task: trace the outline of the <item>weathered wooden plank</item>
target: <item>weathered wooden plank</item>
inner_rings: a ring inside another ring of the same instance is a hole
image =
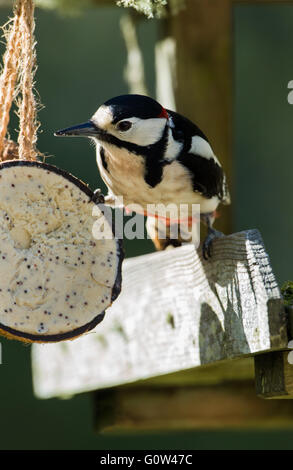
[[[289,401],[262,400],[255,395],[253,380],[234,383],[227,383],[210,386],[157,388],[153,387],[137,387],[133,388],[121,387],[114,389],[101,390],[94,393],[95,425],[97,432],[132,432],[162,430],[229,429],[251,429],[255,428],[272,429],[293,428],[293,402]]]
[[[286,324],[279,290],[258,230],[250,230],[215,240],[213,258],[206,262],[191,244],[169,251],[152,254],[126,260],[123,269],[122,293],[107,312],[105,320],[93,331],[76,340],[50,345],[34,345],[33,352],[34,387],[37,395],[43,397],[70,394],[132,382],[220,361],[271,350],[287,348]]]

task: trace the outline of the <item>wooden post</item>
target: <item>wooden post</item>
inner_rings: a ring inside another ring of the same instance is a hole
[[[288,362],[288,351],[281,351],[279,352],[272,352],[260,355],[255,357],[255,368],[256,390],[259,397],[266,398],[287,398],[285,399],[293,398],[293,365]]]
[[[289,350],[286,351],[272,352],[255,356],[255,370],[256,392],[262,398],[280,398],[293,399],[293,366],[292,361],[289,357]],[[287,315],[289,339],[293,337],[293,307],[285,307]]]
[[[233,91],[232,82],[232,9],[230,0],[186,0],[186,7],[175,16],[170,17],[168,21],[169,35],[175,39],[176,49],[176,83],[175,94],[177,110],[196,122],[210,140],[212,146],[222,164],[227,176],[230,189],[232,184],[232,95]],[[220,208],[221,216],[217,221],[217,227],[225,233],[231,233],[232,229],[231,211],[229,207]]]

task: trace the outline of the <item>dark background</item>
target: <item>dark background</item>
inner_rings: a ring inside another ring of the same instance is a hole
[[[234,181],[233,208],[235,231],[250,228],[259,228],[271,257],[274,270],[281,283],[292,275],[292,238],[293,221],[291,213],[293,156],[292,149],[293,107],[287,103],[287,84],[293,77],[292,49],[293,41],[293,5],[254,5],[234,7],[235,61],[234,151]],[[98,187],[105,188],[97,172],[94,149],[84,139],[58,139],[52,136],[54,130],[87,120],[106,99],[128,91],[122,75],[127,54],[119,30],[119,19],[123,11],[117,7],[91,10],[79,17],[64,17],[51,12],[37,11],[38,68],[37,87],[45,107],[39,114],[43,129],[39,139],[39,149],[51,156],[47,161],[68,170],[85,181],[94,189]],[[54,399],[38,400],[33,396],[30,360],[30,347],[2,339],[2,363],[0,367],[0,449],[293,449],[293,432],[281,431],[232,431],[171,433],[138,435],[98,436],[93,432],[93,414],[91,396],[87,393],[67,400]],[[158,21],[150,20],[141,25],[139,33],[145,56],[148,86],[154,96],[153,48],[158,32]],[[153,250],[151,244],[143,241],[126,243],[127,257]],[[0,9],[0,24],[5,23],[10,10]],[[13,119],[13,127],[17,127],[17,121]]]

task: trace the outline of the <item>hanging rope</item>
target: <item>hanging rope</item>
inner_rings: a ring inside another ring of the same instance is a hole
[[[20,49],[19,41],[20,41],[19,27],[20,19],[20,5],[19,3],[15,5],[14,12],[14,18],[7,23],[3,28],[7,44],[6,51],[3,58],[3,67],[0,79],[0,156],[3,156],[4,148],[6,143],[5,138],[6,135],[10,117],[10,111],[14,97],[18,72]]]
[[[20,12],[20,35],[22,39],[22,51],[20,65],[20,86],[22,98],[19,104],[19,134],[18,139],[20,159],[36,160],[37,154],[36,148],[38,124],[36,120],[36,102],[33,90],[34,84],[34,77],[36,69],[36,58],[34,32],[35,27],[34,14],[34,4],[33,0],[20,0],[21,11]]]
[[[37,132],[39,125],[37,121],[37,105],[33,90],[34,86],[34,77],[36,69],[36,60],[34,31],[35,27],[34,16],[34,4],[33,0],[16,0],[14,8],[14,17],[8,24],[8,28],[4,34],[6,38],[7,45],[3,60],[3,67],[0,79],[1,88],[0,97],[0,158],[5,159],[11,157],[9,150],[13,148],[15,154],[16,144],[6,138],[10,112],[14,98],[18,106],[19,126],[18,145],[17,154],[13,158],[17,158],[29,160],[36,160],[38,153],[36,149],[37,136]]]

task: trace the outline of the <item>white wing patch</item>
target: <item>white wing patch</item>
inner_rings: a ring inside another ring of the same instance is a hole
[[[219,166],[221,166],[210,145],[206,140],[199,136],[194,136],[193,138],[192,136],[192,141],[191,145],[190,152],[200,156],[208,159],[213,158]]]

